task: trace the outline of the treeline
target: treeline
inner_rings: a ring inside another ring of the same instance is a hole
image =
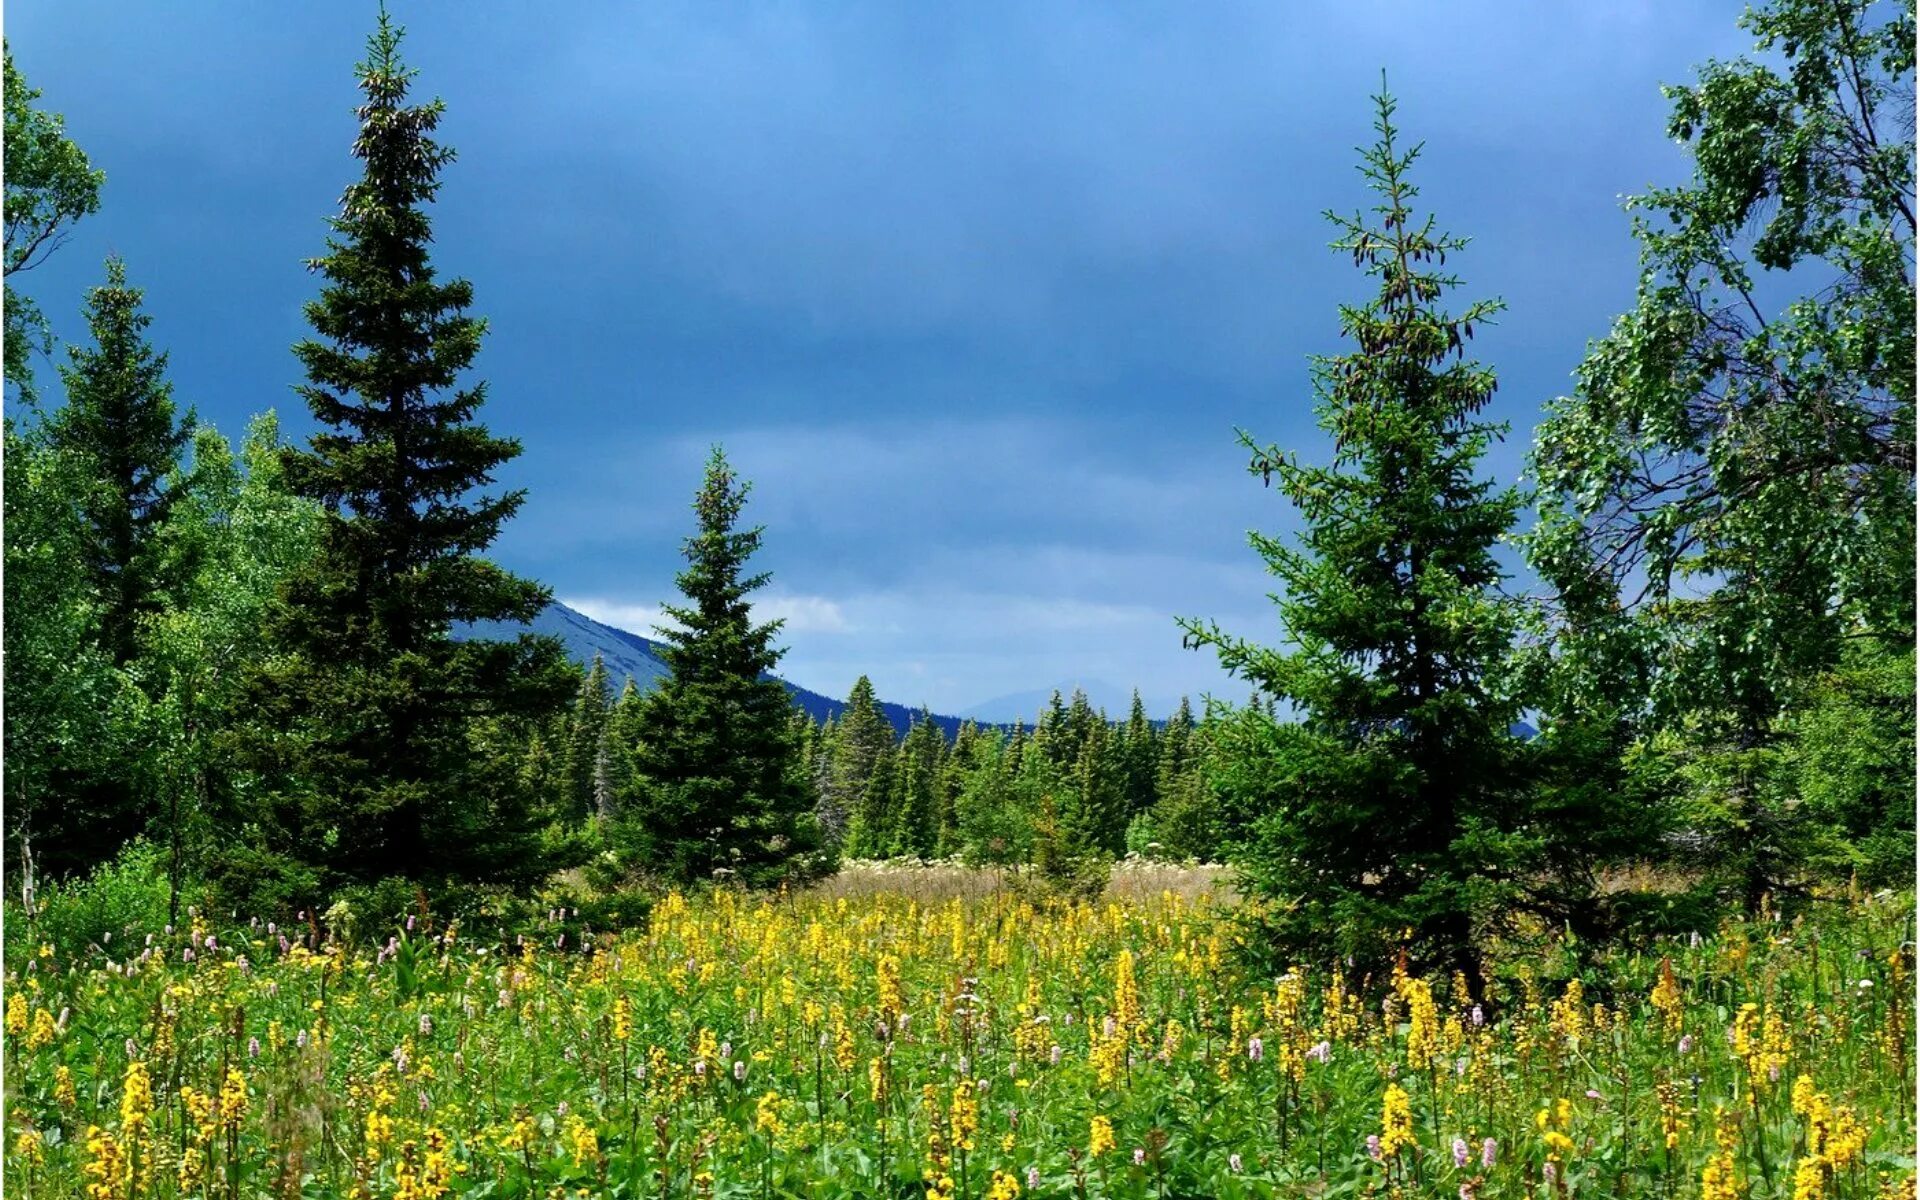
[[[1225,846],[1205,775],[1209,733],[1184,697],[1170,720],[1150,721],[1136,692],[1126,721],[1114,722],[1079,690],[1067,699],[1056,693],[1031,727],[1019,722],[1009,728],[965,722],[951,739],[928,711],[901,737],[879,708],[869,679],[860,677],[839,716],[817,723],[796,707],[792,734],[809,802],[824,840],[843,856],[860,859],[955,859],[981,866],[1016,867],[1038,862],[1096,870],[1099,861],[1132,854],[1178,860],[1213,860]],[[642,770],[634,757],[651,739],[648,698],[629,679],[616,697],[604,664],[596,656],[571,711],[536,732],[528,748],[527,775],[539,791],[563,797],[574,821],[621,820]]]

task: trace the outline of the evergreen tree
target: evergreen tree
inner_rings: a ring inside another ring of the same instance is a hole
[[[1116,729],[1102,719],[1087,723],[1071,772],[1067,803],[1061,815],[1064,826],[1078,848],[1113,858],[1125,853],[1126,803]]]
[[[836,728],[829,782],[822,796],[823,810],[829,814],[828,823],[831,827],[845,827],[862,809],[879,760],[894,741],[894,730],[877,705],[870,680],[863,674],[854,684]],[[871,846],[850,851],[862,855],[871,853]],[[863,823],[863,829],[872,830],[871,820]]]
[[[1502,692],[1499,674],[1517,620],[1492,549],[1516,518],[1520,496],[1474,477],[1476,462],[1502,428],[1477,418],[1496,386],[1491,372],[1464,359],[1465,342],[1500,306],[1483,300],[1452,316],[1435,303],[1455,281],[1438,264],[1464,244],[1414,217],[1408,170],[1419,151],[1399,146],[1390,97],[1376,97],[1378,142],[1365,154],[1363,172],[1378,197],[1374,220],[1331,216],[1342,234],[1335,246],[1380,282],[1378,295],[1366,306],[1341,308],[1341,325],[1357,349],[1317,363],[1318,414],[1337,451],[1333,467],[1310,467],[1244,436],[1256,475],[1278,479],[1305,519],[1299,549],[1258,533],[1252,541],[1285,589],[1277,604],[1291,649],[1272,649],[1227,635],[1215,625],[1184,621],[1190,642],[1215,647],[1224,666],[1266,695],[1291,700],[1303,719],[1282,725],[1260,704],[1230,712],[1216,785],[1250,821],[1242,852],[1243,881],[1252,894],[1284,902],[1267,917],[1276,956],[1351,954],[1381,963],[1406,929],[1421,964],[1451,966],[1479,980],[1474,921],[1517,899],[1508,827],[1515,800],[1514,698]]]
[[[867,859],[882,858],[890,854],[895,823],[895,789],[897,749],[889,742],[873,760],[872,768],[849,823],[845,851],[852,857]]]
[[[1026,862],[1031,854],[1033,813],[1023,801],[1016,784],[1017,760],[1012,751],[1012,739],[983,734],[970,744],[970,768],[965,772],[955,801],[958,849],[963,861],[976,866],[1010,867]],[[955,759],[961,758],[957,747]]]
[[[603,657],[596,653],[590,668],[584,673],[569,723],[566,772],[567,814],[575,819],[583,819],[603,810],[610,767],[604,751],[612,698]]]
[[[1078,753],[1079,743],[1071,737],[1069,730],[1069,710],[1057,688],[1052,694],[1047,706],[1038,716],[1032,737],[1033,745],[1044,754],[1054,766],[1063,769],[1071,765]]]
[[[607,788],[598,799],[596,814],[603,822],[617,820],[623,800],[633,792],[633,753],[640,740],[644,722],[644,698],[633,678],[628,676],[609,711],[602,740],[605,751]]]
[[[937,831],[935,853],[937,857],[946,858],[959,853],[962,847],[959,811],[960,797],[970,776],[984,768],[985,742],[975,722],[968,720],[962,724],[953,741],[942,757],[936,789]]]
[[[1179,778],[1187,770],[1189,743],[1195,724],[1189,699],[1183,695],[1178,706],[1161,734],[1160,749],[1155,769],[1155,797],[1164,797],[1173,791]]]
[[[898,818],[889,847],[892,855],[926,859],[934,857],[939,839],[939,812],[938,795],[940,759],[945,740],[929,711],[924,708],[920,719],[914,723],[901,747],[896,780],[897,796],[894,808]]]
[[[737,528],[748,490],[717,447],[710,456],[694,506],[699,531],[683,543],[688,565],[675,579],[687,602],[665,608],[678,627],[663,629],[661,652],[671,673],[643,702],[644,729],[635,758],[635,779],[626,840],[632,864],[679,885],[722,877],[758,888],[810,877],[829,867],[794,736],[791,694],[770,674],[784,652],[772,644],[782,622],[752,623],[749,596],[767,582],[767,574],[746,574],[748,561],[761,545],[762,528]]]
[[[807,761],[812,791],[815,799],[815,812],[825,844],[835,848],[844,844],[849,810],[840,803],[834,792],[833,766],[837,753],[839,727],[831,715],[811,734]]]
[[[125,665],[140,655],[141,623],[184,604],[183,588],[194,567],[183,555],[180,540],[167,537],[169,516],[186,483],[176,473],[193,433],[193,419],[177,419],[166,371],[167,355],[153,351],[144,334],[152,319],[141,310],[142,292],[127,285],[123,262],[111,257],[106,263],[106,283],[89,291],[85,314],[95,346],[68,348],[72,363],[61,370],[68,401],[49,421],[51,440],[87,478],[80,505],[88,532],[80,555],[100,607],[101,642],[117,665]]]
[[[1155,778],[1158,766],[1159,744],[1154,727],[1147,715],[1139,692],[1136,688],[1132,694],[1128,720],[1119,741],[1120,767],[1126,815],[1130,819],[1151,808],[1155,799]]]
[[[275,891],[291,901],[346,881],[405,876],[428,881],[522,881],[543,874],[530,798],[512,771],[497,771],[472,750],[476,732],[492,721],[535,721],[564,705],[573,676],[557,641],[525,635],[514,641],[453,640],[448,633],[454,621],[529,621],[549,602],[546,590],[478,557],[521,504],[524,492],[477,494],[520,449],[474,420],[486,396],[483,383],[461,384],[485,332],[466,280],[439,280],[429,261],[431,203],[453,152],[432,140],[444,106],[407,101],[412,74],[398,56],[401,32],[383,13],[358,73],[364,96],[353,153],[365,170],[347,189],[325,254],[310,264],[326,283],[305,312],[318,337],[294,347],[309,380],[300,390],[323,430],[284,460],[292,489],[326,507],[318,555],[289,581],[267,626],[278,655],[255,679],[256,732],[249,753],[267,783],[249,819],[265,842],[229,863],[229,885]]]

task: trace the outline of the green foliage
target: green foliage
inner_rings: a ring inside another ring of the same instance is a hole
[[[51,445],[68,455],[88,484],[78,497],[85,533],[79,550],[90,589],[98,599],[101,642],[119,666],[133,661],[141,652],[142,623],[183,604],[185,580],[193,572],[192,540],[168,536],[170,515],[185,486],[177,470],[193,435],[193,417],[177,421],[170,386],[165,377],[167,355],[155,352],[144,337],[152,318],[142,311],[142,291],[127,285],[124,266],[118,258],[106,261],[106,283],[89,291],[85,314],[95,346],[69,348],[72,364],[61,369],[68,401],[48,419]]]
[[[109,857],[121,843],[141,830],[146,814],[134,801],[133,775],[146,764],[140,728],[148,702],[127,671],[117,669],[98,643],[99,607],[82,567],[86,533],[79,519],[79,498],[90,485],[72,456],[50,445],[39,422],[22,430],[9,415],[5,422],[4,694],[5,814],[8,858],[23,871],[57,876],[85,870]]]
[[[746,575],[748,561],[761,545],[762,529],[737,527],[749,489],[715,447],[694,504],[699,531],[683,543],[688,565],[675,579],[687,602],[665,607],[677,627],[661,630],[669,676],[641,702],[632,789],[624,804],[617,840],[630,866],[661,880],[681,885],[720,878],[756,889],[812,878],[831,869],[834,858],[822,839],[791,719],[791,700],[784,686],[769,675],[784,651],[772,645],[782,623],[753,624],[749,596],[768,581],[766,574]]]
[[[864,674],[856,680],[835,730],[826,775],[820,790],[820,806],[823,828],[831,838],[848,841],[848,852],[859,856],[867,847],[851,842],[850,822],[866,808],[868,785],[882,757],[890,753],[894,737],[892,728],[878,708],[870,680]],[[862,842],[869,836],[864,832],[880,822],[877,813],[867,812],[862,823]]]
[[[4,51],[5,240],[4,245],[4,378],[30,407],[36,399],[30,360],[34,352],[51,353],[52,333],[37,304],[16,290],[14,276],[38,265],[62,243],[76,220],[97,211],[104,172],[92,166],[84,152],[65,134],[62,116],[34,107],[41,93],[30,86],[15,67],[9,44]]]
[[[1251,541],[1285,590],[1276,600],[1289,647],[1272,649],[1224,633],[1215,625],[1183,621],[1191,645],[1214,647],[1227,670],[1301,710],[1299,723],[1281,723],[1261,702],[1220,713],[1220,764],[1212,776],[1231,817],[1243,827],[1240,864],[1247,889],[1274,902],[1267,931],[1277,957],[1351,955],[1377,965],[1407,929],[1418,961],[1448,964],[1477,979],[1476,924],[1501,917],[1524,898],[1514,879],[1526,868],[1515,834],[1525,825],[1517,746],[1508,731],[1520,708],[1502,669],[1518,622],[1517,605],[1502,595],[1494,544],[1514,523],[1521,497],[1475,477],[1477,461],[1503,428],[1477,418],[1496,386],[1492,372],[1463,358],[1466,343],[1500,306],[1485,300],[1449,315],[1436,302],[1456,281],[1440,265],[1465,244],[1413,215],[1408,170],[1419,152],[1397,142],[1391,98],[1377,96],[1377,144],[1364,154],[1362,171],[1378,198],[1372,220],[1328,214],[1342,234],[1335,245],[1380,285],[1366,305],[1341,307],[1341,325],[1356,349],[1316,363],[1317,412],[1337,451],[1332,467],[1311,467],[1243,435],[1255,475],[1277,480],[1305,519],[1298,549],[1256,532]]]
[[[1825,865],[1827,875],[1857,872],[1862,883],[1874,888],[1903,886],[1912,883],[1914,858],[1915,660],[1912,646],[1890,647],[1874,639],[1851,639],[1838,667],[1817,680],[1806,702],[1787,720],[1788,785],[1817,821],[1840,836],[1839,858]]]
[[[290,488],[325,508],[317,552],[288,579],[267,621],[273,657],[251,675],[250,705],[257,720],[245,752],[261,783],[236,814],[253,850],[292,859],[325,887],[404,876],[437,884],[529,882],[545,874],[537,836],[541,817],[517,772],[496,765],[489,725],[538,722],[561,708],[574,680],[557,641],[525,635],[513,641],[453,640],[453,621],[530,621],[549,600],[546,590],[479,557],[523,501],[523,492],[479,493],[520,449],[475,421],[486,388],[461,381],[477,352],[486,323],[468,312],[473,288],[464,280],[441,281],[429,262],[431,202],[453,153],[432,139],[444,106],[407,102],[412,73],[397,56],[401,33],[383,14],[359,73],[364,99],[354,151],[365,173],[348,187],[325,254],[311,264],[325,284],[305,312],[318,337],[295,346],[309,380],[300,390],[322,428],[306,450],[283,455]]]
[[[608,734],[613,699],[605,664],[597,653],[591,666],[582,677],[578,695],[568,723],[564,784],[567,795],[566,814],[575,819],[583,819],[591,815],[610,815],[613,805],[611,758]]]
[[[137,953],[141,936],[161,930],[172,918],[164,849],[144,839],[136,839],[124,845],[114,857],[96,866],[89,874],[64,881],[50,881],[37,887],[32,918],[9,921],[8,961],[17,962],[28,956],[14,938],[16,925],[20,933],[52,946],[56,955],[64,959],[81,956],[94,946],[122,959]]]
[[[1672,87],[1669,131],[1693,156],[1692,180],[1629,200],[1643,264],[1637,300],[1580,364],[1576,394],[1550,403],[1532,457],[1547,503],[1527,553],[1563,602],[1551,634],[1564,645],[1553,719],[1579,721],[1624,752],[1633,738],[1647,737],[1701,856],[1743,866],[1724,875],[1729,894],[1748,904],[1832,858],[1831,830],[1802,808],[1793,769],[1780,757],[1807,687],[1837,667],[1857,630],[1904,645],[1914,633],[1913,2],[1775,0],[1741,18],[1762,58],[1708,63],[1692,85]],[[1912,758],[1896,769],[1900,790],[1912,792]]]

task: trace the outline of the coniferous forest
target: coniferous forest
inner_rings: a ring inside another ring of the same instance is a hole
[[[8,1186],[44,1196],[845,1195],[1339,1195],[1911,1197],[1915,818],[1914,4],[1769,0],[1738,18],[1750,55],[1706,61],[1664,97],[1685,180],[1625,200],[1640,276],[1530,429],[1491,416],[1502,368],[1475,348],[1507,306],[1475,288],[1474,214],[1425,207],[1420,104],[1386,88],[1350,117],[1358,175],[1320,202],[1348,289],[1325,300],[1339,334],[1303,372],[1320,437],[1274,445],[1245,414],[1243,487],[1273,505],[1246,553],[1268,576],[1267,625],[1169,615],[1164,636],[1220,663],[1236,691],[1109,713],[1074,691],[1019,722],[889,720],[867,675],[824,722],[799,709],[779,675],[788,633],[759,607],[780,525],[758,523],[750,463],[715,445],[695,478],[650,687],[541,635],[479,636],[534,621],[554,594],[489,556],[528,494],[501,481],[536,429],[507,428],[488,406],[488,275],[435,237],[435,201],[465,178],[400,24],[383,10],[339,92],[357,124],[339,198],[318,194],[304,331],[285,368],[314,433],[290,439],[273,409],[222,432],[176,391],[134,256],[108,258],[84,296],[28,295],[34,272],[103,207],[114,163],[93,160],[8,52],[5,71],[4,753]],[[846,881],[879,861],[963,867],[988,895],[848,897]],[[75,311],[85,338],[60,343],[46,309]],[[1123,880],[1157,867],[1175,884],[1131,897]],[[1503,445],[1525,449],[1522,474],[1495,469]]]

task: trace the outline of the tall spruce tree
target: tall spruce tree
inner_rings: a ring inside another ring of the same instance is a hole
[[[933,857],[937,851],[940,827],[939,774],[944,737],[927,708],[909,731],[900,749],[895,809],[898,819],[889,849],[892,855],[925,859]]]
[[[592,663],[583,676],[568,727],[567,765],[567,814],[575,819],[584,819],[605,808],[610,764],[604,752],[612,700],[609,681],[603,657],[596,652]]]
[[[827,786],[820,801],[829,828],[845,833],[861,809],[878,761],[895,739],[892,726],[878,707],[871,681],[863,674],[853,686],[836,729]]]
[[[1155,798],[1154,779],[1158,764],[1159,740],[1138,690],[1132,692],[1128,719],[1120,743],[1121,766],[1127,816],[1131,819],[1151,808]]]
[[[1299,723],[1280,723],[1262,703],[1227,712],[1224,757],[1213,783],[1248,822],[1240,868],[1249,892],[1278,901],[1266,920],[1276,956],[1348,954],[1381,963],[1405,930],[1421,963],[1454,967],[1479,980],[1474,921],[1513,896],[1517,864],[1508,831],[1515,802],[1515,698],[1503,692],[1499,673],[1518,620],[1514,603],[1502,596],[1494,545],[1514,522],[1521,497],[1475,476],[1477,461],[1503,428],[1478,418],[1496,386],[1492,372],[1463,358],[1466,342],[1501,306],[1485,300],[1450,315],[1437,302],[1456,281],[1441,264],[1464,244],[1414,215],[1408,172],[1420,149],[1402,147],[1393,123],[1394,102],[1383,90],[1376,98],[1378,141],[1364,153],[1362,172],[1378,198],[1372,218],[1329,215],[1341,234],[1334,246],[1379,283],[1370,303],[1341,307],[1341,326],[1356,350],[1316,362],[1317,413],[1336,450],[1332,467],[1310,467],[1243,434],[1254,474],[1279,483],[1305,519],[1298,548],[1258,532],[1250,539],[1285,591],[1276,601],[1289,646],[1275,649],[1228,635],[1215,624],[1183,621],[1189,644],[1214,647],[1227,670],[1299,709]]]
[[[430,881],[525,881],[543,873],[530,797],[513,772],[490,771],[471,743],[482,723],[534,720],[563,707],[574,680],[558,641],[526,635],[512,641],[451,639],[455,621],[530,621],[550,600],[546,590],[479,557],[522,503],[523,491],[480,493],[521,449],[474,419],[486,397],[484,383],[463,381],[486,330],[466,280],[440,280],[429,261],[431,204],[454,153],[433,139],[444,105],[409,103],[411,72],[398,56],[402,33],[383,12],[357,74],[364,95],[353,152],[364,173],[346,189],[326,254],[309,264],[326,282],[305,313],[317,336],[294,347],[308,380],[299,390],[322,428],[306,451],[288,450],[285,461],[290,486],[326,508],[319,552],[286,586],[268,624],[278,655],[256,681],[257,732],[249,747],[267,782],[251,821],[264,832],[266,854],[236,855],[231,883],[267,886],[288,898],[344,882],[404,876]]]
[[[656,877],[682,884],[721,878],[757,888],[810,877],[829,868],[791,718],[792,696],[770,673],[784,652],[773,644],[782,622],[753,623],[749,596],[767,582],[768,574],[746,574],[749,560],[761,545],[763,530],[738,526],[749,488],[715,447],[694,505],[699,530],[683,544],[688,566],[675,579],[687,602],[665,608],[678,627],[662,629],[661,653],[671,673],[643,702],[645,731],[635,757],[634,796],[623,838],[631,864]]]
[[[67,455],[86,480],[79,505],[88,529],[81,556],[99,604],[101,643],[118,665],[126,665],[140,654],[142,623],[184,603],[181,591],[194,569],[182,539],[167,537],[169,517],[187,482],[177,471],[193,434],[193,417],[178,418],[166,376],[167,354],[154,351],[144,335],[152,319],[142,309],[143,292],[128,285],[122,260],[111,258],[106,262],[106,282],[88,292],[85,314],[94,345],[69,347],[70,364],[61,368],[68,401],[48,422],[52,445]]]

